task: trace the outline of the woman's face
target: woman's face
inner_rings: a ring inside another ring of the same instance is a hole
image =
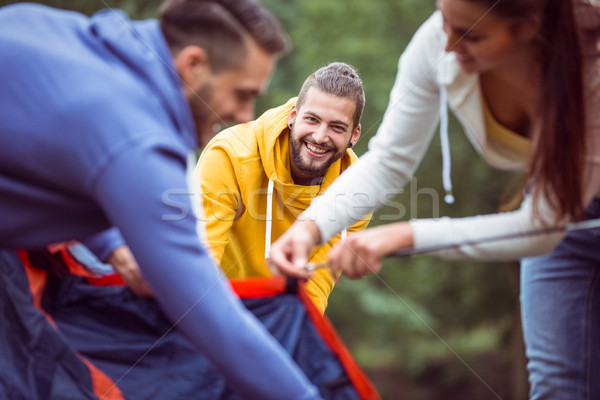
[[[481,73],[509,63],[516,54],[528,48],[537,32],[537,24],[526,19],[519,21],[511,20],[497,16],[485,6],[477,2],[466,0],[438,0],[438,6],[443,16],[443,29],[448,38],[445,50],[454,53],[459,64],[464,71],[470,73]]]

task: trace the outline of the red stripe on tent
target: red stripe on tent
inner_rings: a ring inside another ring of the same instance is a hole
[[[100,400],[125,400],[125,398],[115,383],[100,370],[93,365],[89,360],[78,354],[80,358],[86,365],[90,371],[93,384],[93,390]]]
[[[298,297],[301,299],[305,306],[308,314],[314,325],[334,354],[336,354],[354,385],[358,393],[363,400],[380,400],[380,397],[373,385],[357,364],[348,350],[345,346],[327,317],[322,315],[309,297],[304,287],[304,283],[299,281]]]
[[[231,280],[230,283],[233,290],[240,298],[248,298],[271,297],[285,293],[286,285],[286,278],[282,276],[275,276],[277,277],[263,278],[251,278],[235,280]]]
[[[47,283],[47,272],[43,270],[32,267],[26,250],[18,250],[17,254],[23,265],[28,278],[30,290],[33,296],[33,302],[36,308],[42,311],[41,306],[41,299],[45,288]]]
[[[67,267],[72,274],[84,277],[90,284],[98,286],[124,286],[124,281],[117,273],[101,276],[96,275],[90,272],[86,267],[81,264],[73,257],[70,254],[65,247],[60,248],[60,253]]]

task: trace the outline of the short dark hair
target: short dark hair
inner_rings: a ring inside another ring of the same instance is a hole
[[[354,128],[359,125],[365,102],[365,96],[362,82],[358,74],[352,66],[341,62],[333,62],[319,69],[310,75],[305,81],[300,91],[296,105],[298,109],[304,103],[308,91],[311,87],[315,87],[324,92],[336,96],[350,99],[354,101],[356,106],[353,118]]]
[[[277,19],[257,0],[165,0],[160,6],[158,19],[165,39],[172,53],[176,54],[185,47],[191,45],[196,45],[201,47],[207,52],[211,69],[216,72],[241,66],[247,54],[247,42],[250,38],[262,49],[269,54],[275,55],[287,52],[290,46],[288,37],[282,29]]]

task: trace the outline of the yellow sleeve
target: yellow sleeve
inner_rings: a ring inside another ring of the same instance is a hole
[[[328,297],[334,286],[335,280],[330,270],[326,268],[315,271],[315,275],[308,281],[305,287],[308,294],[311,299],[322,314],[324,313],[328,302]],[[323,246],[317,249],[315,253],[311,257],[309,261],[319,263],[327,261],[328,254],[331,249],[340,239],[341,235],[339,233]],[[371,213],[362,220],[350,227],[349,232],[366,229],[372,215]]]
[[[212,143],[202,152],[195,171],[199,179],[206,227],[206,243],[211,249],[216,260],[220,265],[225,248],[228,243],[229,231],[235,219],[239,209],[243,207],[241,200],[240,192],[236,177],[236,171],[227,152],[217,142]]]

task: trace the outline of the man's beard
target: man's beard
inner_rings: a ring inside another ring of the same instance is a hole
[[[189,101],[192,115],[196,128],[199,147],[204,147],[215,134],[213,127],[220,118],[213,111],[210,106],[213,94],[212,87],[207,84],[190,97]]]
[[[305,145],[303,139],[293,139],[293,130],[290,134],[292,162],[293,162],[295,167],[302,173],[308,177],[315,178],[323,178],[331,165],[342,157],[346,149],[337,153],[335,153],[326,160],[322,162],[318,162],[318,160],[312,160],[308,163],[302,158],[302,149]]]

